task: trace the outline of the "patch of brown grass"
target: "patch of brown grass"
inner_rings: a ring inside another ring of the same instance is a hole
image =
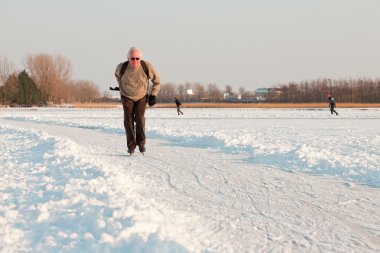
[[[328,108],[328,103],[184,103],[181,108]],[[74,108],[120,108],[121,103],[76,103],[72,104]],[[338,103],[336,108],[380,108],[380,103]],[[176,107],[174,103],[159,103],[154,106],[156,108],[174,108]]]
[[[122,104],[118,103],[74,103],[71,105],[75,108],[102,108],[109,109],[121,107],[119,106]]]
[[[184,103],[181,108],[329,108],[328,103]],[[338,103],[336,108],[380,108],[380,103]],[[165,108],[172,108],[176,107],[174,103],[172,104],[161,103],[156,105],[156,107]]]

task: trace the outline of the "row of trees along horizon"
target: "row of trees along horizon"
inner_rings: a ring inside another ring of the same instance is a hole
[[[19,72],[15,70],[14,64],[5,57],[0,57],[0,100],[2,105],[16,104],[29,106],[81,102],[106,102],[119,101],[109,91],[105,91],[101,94],[97,85],[87,80],[72,80],[72,73],[73,69],[71,63],[68,59],[61,55],[38,54],[36,55],[28,55],[25,59],[25,69]],[[290,82],[283,84],[279,84],[268,89],[268,93],[263,97],[265,102],[298,103],[305,103],[326,102],[330,93],[338,102],[357,103],[380,103],[380,79],[360,78],[354,78],[334,80],[324,78],[320,79],[300,82]],[[191,102],[226,102],[224,94],[239,95],[240,99],[234,99],[233,102],[257,102],[257,94],[253,91],[249,91],[241,87],[234,93],[232,86],[228,85],[221,89],[215,84],[188,83],[184,84],[163,83],[157,98],[157,102],[173,102],[175,96],[184,101]],[[188,90],[192,90],[192,94],[188,94]]]

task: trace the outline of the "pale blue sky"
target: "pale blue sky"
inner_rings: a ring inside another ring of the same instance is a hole
[[[250,91],[258,87],[268,87],[281,83],[321,78],[380,77],[380,0],[269,0],[265,1],[249,0],[193,0],[189,1],[171,0],[152,1],[92,0],[64,0],[60,1],[48,0],[0,0],[0,54],[8,57],[20,70],[26,55],[39,53],[60,54],[71,60],[74,70],[74,79],[91,80],[99,86],[102,92],[115,82],[114,71],[117,64],[125,60],[128,49],[133,45],[142,49],[143,58],[153,63],[160,75],[163,83],[200,82],[204,84],[215,83],[222,89],[225,85],[232,85],[236,91],[241,85]]]

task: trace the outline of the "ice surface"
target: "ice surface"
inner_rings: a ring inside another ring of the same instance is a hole
[[[175,109],[148,109],[146,113],[147,151],[145,157],[138,154],[131,157],[127,155],[121,110],[77,109],[0,110],[0,252],[266,252],[270,251],[281,252],[376,252],[380,250],[380,153],[380,109],[339,109],[339,117],[331,116],[328,110],[264,109],[185,109],[183,116],[177,116]]]

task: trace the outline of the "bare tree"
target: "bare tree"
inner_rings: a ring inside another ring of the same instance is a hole
[[[210,101],[215,102],[219,101],[223,99],[223,94],[221,90],[220,90],[216,84],[209,84],[207,87],[207,91],[208,97]]]
[[[242,88],[239,88],[239,94],[241,94],[241,98],[244,99],[253,99],[255,96],[255,92],[253,91],[249,91],[244,88],[245,87],[240,87]]]
[[[173,100],[176,94],[176,87],[174,83],[169,83],[165,84],[162,84],[160,90],[160,91],[157,97],[158,101],[163,102],[168,102]]]
[[[336,100],[341,102],[364,103],[372,103],[380,101],[380,80],[378,79],[373,80],[369,79],[364,79],[342,79],[338,80],[320,79],[298,83],[291,82],[287,84],[283,84],[273,89],[276,93],[269,94],[269,100],[275,102],[327,102],[327,96],[332,95]]]
[[[0,97],[3,101],[4,104],[8,104],[12,99],[14,88],[13,81],[12,83],[10,79],[7,85],[8,80],[15,71],[15,68],[13,63],[5,56],[0,56],[0,85],[1,89],[0,90],[1,92]]]
[[[19,84],[18,75],[15,73],[11,73],[13,74],[10,74],[4,84],[5,85],[0,87],[4,90],[4,95],[3,100],[4,98],[4,104],[7,104],[18,101],[17,100],[17,99],[19,88]]]
[[[88,102],[92,102],[95,98],[99,98],[100,97],[100,93],[97,86],[92,82],[91,81],[81,80],[74,80],[76,81],[72,81],[68,84],[67,85],[69,93],[68,96],[68,102],[81,102],[83,103]]]
[[[177,94],[182,101],[185,97],[186,99],[187,94],[187,90],[184,84],[179,84],[177,87]]]
[[[242,99],[247,99],[251,97],[252,99],[253,95],[254,97],[253,92],[247,91],[244,87],[240,87],[239,90],[239,94],[240,94]]]
[[[193,85],[194,95],[193,99],[197,101],[200,101],[204,100],[207,96],[206,90],[203,84],[200,83],[196,83]]]
[[[9,75],[11,75],[15,70],[14,64],[5,56],[0,56],[0,86],[5,84],[6,81]]]
[[[68,59],[61,55],[56,55],[54,58],[54,62],[55,70],[57,78],[56,83],[57,81],[56,92],[58,92],[55,96],[58,100],[62,100],[63,98],[58,95],[64,93],[64,86],[71,80],[72,72],[72,65],[70,61]]]
[[[235,94],[233,93],[233,89],[232,86],[228,85],[226,85],[225,88],[225,92],[230,94],[231,95]]]
[[[71,74],[72,69],[70,61],[61,55],[53,56],[46,54],[39,54],[37,55],[30,55],[26,57],[26,65],[30,72],[33,79],[37,84],[42,93],[43,98],[47,101],[51,101],[55,103],[59,103],[62,98],[63,88],[66,83],[70,80]]]

